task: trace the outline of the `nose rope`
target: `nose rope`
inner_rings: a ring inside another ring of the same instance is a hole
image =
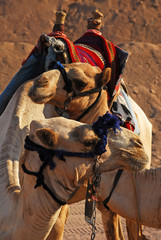
[[[81,117],[82,118],[95,106],[99,99],[101,95],[102,89],[102,88],[99,89],[97,88],[93,89],[91,89],[91,90],[76,94],[73,94],[73,96],[69,96],[65,102],[64,105],[64,111],[67,111],[67,107],[70,102],[74,99],[76,99],[80,97],[87,96],[93,93],[97,93],[98,91],[98,95],[94,102],[75,120],[80,121]]]

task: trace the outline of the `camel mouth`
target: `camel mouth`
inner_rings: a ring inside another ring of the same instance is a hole
[[[131,170],[135,172],[144,170],[147,166],[148,162],[147,161],[141,162],[137,160],[139,159],[134,160],[136,161],[130,163],[130,169],[128,170]]]
[[[34,93],[34,91],[29,91],[28,95],[33,102],[41,104],[49,102],[53,96],[53,93],[52,93],[49,95],[48,96],[44,96]]]
[[[140,171],[144,170],[147,166],[149,161],[148,156],[144,153],[146,152],[143,151],[139,152],[139,155],[137,151],[136,155],[134,154],[130,154],[129,152],[125,153],[122,153],[119,155],[123,156],[124,160],[126,158],[126,161],[128,162],[122,165],[126,166],[126,164],[129,164],[129,170],[136,171]],[[124,156],[126,155],[126,157]],[[128,168],[127,169],[128,171]]]
[[[137,172],[146,169],[149,162],[148,156],[146,155],[144,151],[141,151],[139,154],[129,153],[126,154],[126,152],[123,153],[123,156],[121,156],[121,152],[119,150],[119,152],[117,151],[109,157],[107,161],[104,161],[99,163],[98,172],[100,173],[105,172],[109,172],[118,169],[123,169],[132,172]],[[120,156],[120,161],[118,161],[118,156]]]

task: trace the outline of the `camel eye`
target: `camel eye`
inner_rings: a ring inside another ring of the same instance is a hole
[[[70,137],[71,137],[75,140],[79,139],[80,135],[79,131],[74,131],[70,132]]]
[[[60,45],[56,45],[55,48],[57,51],[63,50],[63,47]]]
[[[41,81],[37,81],[35,84],[35,85],[37,88],[41,88],[48,85],[48,80],[45,80]]]
[[[45,81],[41,83],[37,86],[40,88],[41,88],[45,87],[48,83],[48,81]]]
[[[91,140],[87,140],[83,142],[84,146],[87,147],[91,147],[93,150],[97,144],[97,143],[99,139],[89,139]]]
[[[74,84],[76,89],[81,91],[82,90],[84,89],[87,84],[87,83],[79,79],[80,80],[76,79],[73,79]]]

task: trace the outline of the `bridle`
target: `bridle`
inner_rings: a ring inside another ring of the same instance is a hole
[[[94,93],[98,93],[98,95],[94,102],[76,119],[78,121],[86,115],[91,109],[92,108],[96,105],[101,95],[102,90],[106,90],[107,88],[105,85],[100,88],[97,88],[91,89],[87,91],[77,93],[73,91],[72,84],[72,82],[68,77],[64,67],[60,62],[56,62],[53,67],[53,69],[58,69],[61,73],[63,77],[65,84],[64,88],[63,89],[67,91],[68,95],[68,97],[64,103],[64,107],[62,108],[55,106],[55,109],[57,113],[59,116],[68,117],[67,111],[68,105],[71,101],[80,97],[88,96]]]
[[[62,161],[66,161],[65,157],[70,156],[70,157],[89,158],[95,158],[95,154],[92,152],[83,153],[81,152],[72,152],[61,150],[56,150],[48,149],[38,144],[37,144],[30,140],[29,136],[27,136],[25,140],[25,146],[24,144],[25,149],[29,150],[30,151],[36,151],[39,155],[39,157],[42,162],[42,164],[38,172],[34,172],[27,169],[25,165],[26,164],[22,164],[22,168],[25,173],[31,175],[35,176],[37,179],[34,188],[41,186],[47,191],[54,201],[55,200],[58,204],[63,205],[67,204],[66,203],[66,202],[60,200],[52,190],[48,187],[44,181],[44,176],[43,172],[47,165],[48,166],[49,166],[52,171],[56,166],[55,162],[53,160],[54,155],[56,157],[60,160]],[[95,170],[98,166],[99,165],[95,166],[94,167]]]
[[[85,153],[81,152],[71,152],[62,150],[58,150],[48,149],[38,144],[37,144],[30,140],[29,136],[26,137],[24,146],[26,150],[32,151],[36,151],[39,155],[40,159],[42,162],[42,164],[38,172],[34,172],[30,171],[26,168],[25,164],[22,165],[23,171],[28,174],[37,177],[35,188],[42,186],[51,196],[56,202],[62,205],[66,204],[65,203],[58,199],[55,195],[48,187],[45,183],[44,181],[44,177],[43,172],[46,166],[49,165],[50,169],[54,169],[56,166],[55,162],[53,161],[53,157],[57,157],[59,159],[63,161],[65,161],[65,157],[69,156],[72,157],[89,158],[93,158],[95,163],[93,169],[95,176],[99,174],[98,172],[99,164],[97,160],[98,160],[98,156],[100,157],[102,153],[106,152],[107,139],[108,129],[113,128],[116,133],[116,129],[120,129],[120,119],[116,116],[114,116],[107,112],[107,113],[102,116],[99,117],[97,121],[93,123],[92,127],[95,133],[100,139],[96,144],[94,152],[89,152]]]

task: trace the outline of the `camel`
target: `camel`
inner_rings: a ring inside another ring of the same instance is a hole
[[[49,103],[54,106],[57,115],[61,114],[69,117],[69,118],[78,120],[82,122],[91,123],[95,121],[98,117],[103,114],[108,110],[107,99],[107,91],[102,89],[100,98],[95,106],[90,109],[85,115],[82,115],[86,110],[94,103],[98,96],[98,93],[91,93],[91,95],[85,97],[84,95],[80,96],[81,92],[89,91],[89,90],[103,87],[103,85],[106,85],[110,78],[109,73],[110,69],[106,70],[108,73],[104,79],[104,83],[99,82],[93,77],[97,71],[101,73],[101,70],[97,67],[93,67],[86,63],[72,63],[70,64],[64,64],[65,69],[68,77],[72,82],[72,86],[74,94],[79,96],[73,98],[71,93],[67,94],[67,92],[63,89],[65,85],[64,79],[58,70],[51,70],[34,79],[34,84],[29,92],[29,97],[36,103],[42,104],[43,103]],[[148,168],[150,167],[151,159],[151,149],[152,129],[152,125],[148,120],[146,116],[140,107],[131,99],[131,103],[135,112],[140,129],[140,134],[139,136],[143,143],[145,151],[148,156],[149,160]],[[119,238],[117,230],[115,230],[114,235],[110,236],[108,234],[106,230],[106,237],[113,240]],[[102,217],[103,219],[107,218],[107,214],[102,211]],[[113,218],[117,217],[112,215],[112,219]],[[74,68],[71,71],[71,66]],[[82,77],[80,82],[80,76]],[[102,74],[105,74],[105,70],[104,72]]]
[[[17,149],[6,141],[5,143],[1,144],[1,157],[0,161],[1,167],[1,195],[0,200],[1,204],[0,211],[0,240],[11,239],[9,240],[22,239],[27,240],[31,239],[36,240],[38,239],[45,240],[49,234],[56,221],[62,205],[66,204],[73,195],[77,188],[81,186],[86,179],[92,177],[95,163],[94,158],[94,150],[99,140],[99,136],[96,135],[95,131],[91,125],[84,124],[77,121],[66,119],[62,117],[56,117],[48,119],[33,120],[30,125],[30,131],[25,140],[25,150],[20,159],[17,159]],[[108,134],[108,143],[107,150],[98,161],[97,172],[108,171],[118,168],[122,168],[130,170],[139,170],[144,168],[147,162],[147,157],[145,153],[141,142],[137,135],[125,129],[115,134],[111,129]],[[13,150],[12,159],[4,153],[9,148]],[[21,170],[21,179],[18,178],[19,167]],[[81,155],[83,152],[85,155]]]
[[[131,173],[126,171],[124,171],[107,205],[115,212],[116,212],[123,217],[132,221],[137,222],[137,218],[139,213],[140,223],[143,225],[154,228],[161,229],[161,201],[160,203],[161,195],[160,191],[161,183],[161,168],[157,168],[148,170],[147,169],[140,172]],[[100,186],[99,197],[104,201],[108,197],[111,190],[116,173],[114,171],[110,172],[101,174],[101,181]],[[133,180],[136,182],[136,193],[135,190]],[[137,193],[138,205],[137,207],[136,203],[136,195]],[[133,178],[132,174],[134,176],[134,180]]]

